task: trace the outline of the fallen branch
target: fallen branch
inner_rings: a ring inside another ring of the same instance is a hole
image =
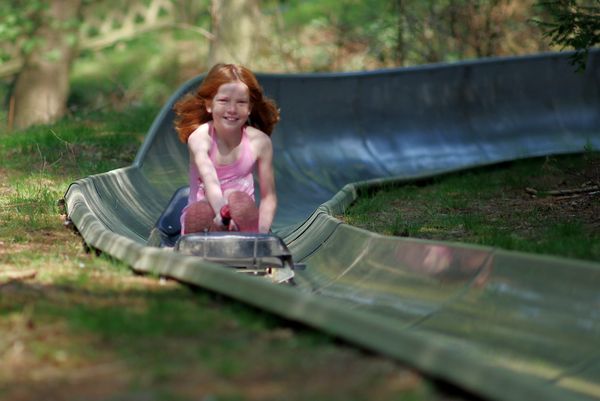
[[[578,188],[568,189],[563,189],[557,190],[547,191],[547,193],[554,196],[569,195],[576,194],[580,194],[592,192],[599,190],[600,188],[599,186],[591,186],[589,187]]]
[[[574,195],[590,193],[593,194],[600,190],[600,186],[596,185],[580,188],[574,188],[554,190],[546,191],[542,191],[541,190],[541,194],[545,194],[555,196],[559,196]],[[540,192],[534,188],[526,187],[525,190],[528,193],[532,195],[538,195]]]
[[[532,195],[537,195],[538,193],[539,192],[535,189],[530,187],[526,187],[525,190],[528,193]]]
[[[0,287],[14,281],[19,281],[31,279],[35,278],[37,274],[37,270],[27,270],[23,271],[12,271],[0,272]]]

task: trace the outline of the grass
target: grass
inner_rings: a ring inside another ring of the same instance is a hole
[[[0,234],[10,242],[25,242],[31,230],[54,228],[59,214],[57,200],[61,198],[69,184],[78,178],[130,164],[142,140],[141,127],[148,126],[158,108],[152,107],[141,107],[129,110],[125,113],[99,113],[92,119],[80,120],[76,118],[66,119],[52,126],[40,126],[14,134],[0,133],[0,156],[4,160],[0,172],[2,196],[0,202],[2,209],[0,213]]]
[[[67,118],[57,124],[35,128],[15,134],[0,133],[0,157],[6,161],[0,169],[0,360],[0,397],[4,400],[39,399],[51,395],[58,399],[265,400],[435,400],[449,397],[437,385],[392,361],[352,348],[329,337],[209,292],[132,274],[128,267],[108,257],[85,253],[79,237],[63,227],[57,203],[72,180],[129,164],[158,108],[147,106]],[[598,243],[598,233],[577,219],[544,220],[544,212],[555,200],[545,191],[574,172],[583,172],[596,157],[596,153],[585,155],[522,161],[434,178],[428,182],[416,182],[361,197],[345,218],[353,223],[386,233],[475,242],[534,252],[546,252],[550,243],[567,257],[597,250],[589,241]],[[539,190],[537,198],[515,196],[530,184]],[[527,238],[523,233],[536,227],[542,222],[544,237]],[[567,209],[555,207],[554,219]]]
[[[130,164],[157,109],[181,82],[197,74],[207,56],[208,42],[195,36],[176,43],[162,30],[98,52],[87,52],[77,59],[71,78],[70,116],[53,125],[36,127],[17,133],[0,132],[0,397],[3,401],[48,399],[67,400],[423,400],[459,399],[440,393],[436,385],[396,363],[340,343],[326,335],[290,323],[215,294],[148,277],[134,276],[127,266],[105,256],[85,253],[79,237],[64,228],[56,201],[62,197],[71,181]],[[296,63],[314,71],[331,57],[315,45],[308,53],[299,47],[293,51],[304,57]],[[394,217],[395,230],[420,231],[420,225],[399,215]],[[364,56],[360,54],[344,65],[360,69]],[[464,216],[462,224],[471,227],[477,220]],[[0,81],[0,96],[7,99],[6,88]],[[457,198],[448,208],[464,207]],[[265,70],[284,63],[268,61]],[[0,109],[0,120],[6,121],[6,111]]]
[[[86,253],[78,236],[63,227],[57,200],[61,199],[69,184],[79,178],[127,165],[132,161],[146,131],[166,97],[185,77],[174,74],[186,66],[174,65],[175,55],[194,51],[189,43],[184,49],[167,49],[161,40],[140,39],[129,46],[116,46],[100,54],[87,54],[80,58],[73,73],[69,116],[53,125],[36,127],[17,133],[0,132],[0,362],[0,397],[3,401],[48,399],[125,400],[421,400],[459,399],[442,391],[432,382],[392,361],[343,344],[330,337],[209,292],[132,274],[128,267],[105,256]],[[435,232],[439,228],[409,218],[409,210],[394,214],[392,231]],[[437,199],[451,210],[465,207],[464,199]],[[471,216],[456,217],[458,224],[469,228],[478,224],[478,219]],[[380,211],[389,200],[365,199]],[[405,192],[408,200],[417,200],[417,190]]]
[[[199,289],[191,289],[172,282],[161,282],[158,278],[133,275],[126,265],[104,256],[86,253],[78,236],[63,227],[57,200],[62,197],[70,182],[78,178],[124,166],[131,162],[157,110],[151,106],[137,106],[122,110],[75,114],[53,125],[37,127],[13,134],[0,133],[0,245],[0,397],[4,400],[63,399],[116,400],[139,399],[182,400],[363,400],[435,400],[443,397],[435,385],[394,362],[345,345],[326,335],[279,319],[256,309]]]
[[[463,242],[498,247],[505,249],[596,261],[600,261],[600,204],[597,191],[593,191],[593,184],[600,181],[600,153],[588,150],[580,154],[523,160],[435,177],[429,180],[402,184],[363,194],[341,217],[347,223],[385,234],[428,239]],[[552,190],[591,188],[587,192],[571,195],[557,196]],[[536,193],[525,191],[535,189]]]
[[[71,79],[70,115],[57,123],[11,133],[0,131],[0,340],[0,397],[3,401],[48,399],[125,400],[135,399],[182,400],[418,400],[442,398],[436,386],[413,371],[386,359],[340,343],[324,334],[291,323],[215,294],[150,277],[133,275],[127,266],[105,256],[86,253],[80,237],[64,228],[57,203],[73,180],[130,164],[160,106],[177,85],[190,76],[177,76],[182,66],[174,66],[168,52],[182,53],[175,48],[165,49],[162,41],[140,40],[122,49],[118,46],[99,54],[86,54],[77,61]],[[185,71],[196,73],[198,68],[184,67]],[[0,86],[0,94],[6,96],[6,86]]]

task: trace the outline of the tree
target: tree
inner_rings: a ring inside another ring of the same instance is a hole
[[[208,62],[209,67],[218,62],[223,62],[238,63],[250,66],[252,61],[252,55],[257,43],[260,26],[260,12],[257,0],[212,0],[211,11],[212,31],[213,37],[210,44]]]
[[[496,56],[510,56],[547,50],[548,46],[541,38],[539,27],[529,23],[534,4],[540,0],[301,0],[278,0],[282,23],[286,26],[277,37],[284,44],[282,53],[299,69],[324,70],[342,70],[404,66]],[[267,16],[269,11],[263,0],[263,10]]]
[[[563,48],[568,47],[575,49],[575,53],[572,57],[572,61],[578,71],[585,70],[589,49],[600,42],[600,0],[583,1],[571,0],[554,0],[539,3],[549,14],[549,19],[534,21],[545,29],[544,35],[550,38],[550,43],[554,45],[558,45]]]
[[[45,6],[39,7],[32,15],[34,22],[33,35],[30,39],[32,44],[25,49],[24,61],[22,69],[18,74],[14,86],[11,101],[11,117],[15,128],[24,128],[34,124],[54,122],[66,113],[66,102],[69,91],[69,73],[72,61],[77,52],[77,30],[81,0],[53,0]]]

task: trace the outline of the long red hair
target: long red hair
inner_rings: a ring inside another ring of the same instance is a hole
[[[247,123],[270,136],[279,119],[279,111],[274,101],[264,96],[263,91],[254,74],[247,68],[240,65],[228,64],[216,64],[210,70],[195,93],[189,93],[174,105],[174,110],[176,114],[175,128],[181,141],[186,144],[190,135],[202,124],[212,120],[212,116],[207,110],[221,85],[232,82],[242,82],[248,87],[252,114]]]

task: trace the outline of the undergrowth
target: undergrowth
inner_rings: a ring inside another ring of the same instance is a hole
[[[415,182],[406,182],[362,194],[341,218],[350,224],[389,235],[470,243],[526,252],[600,261],[600,189],[600,153],[588,150],[579,154],[521,160],[439,176]]]

